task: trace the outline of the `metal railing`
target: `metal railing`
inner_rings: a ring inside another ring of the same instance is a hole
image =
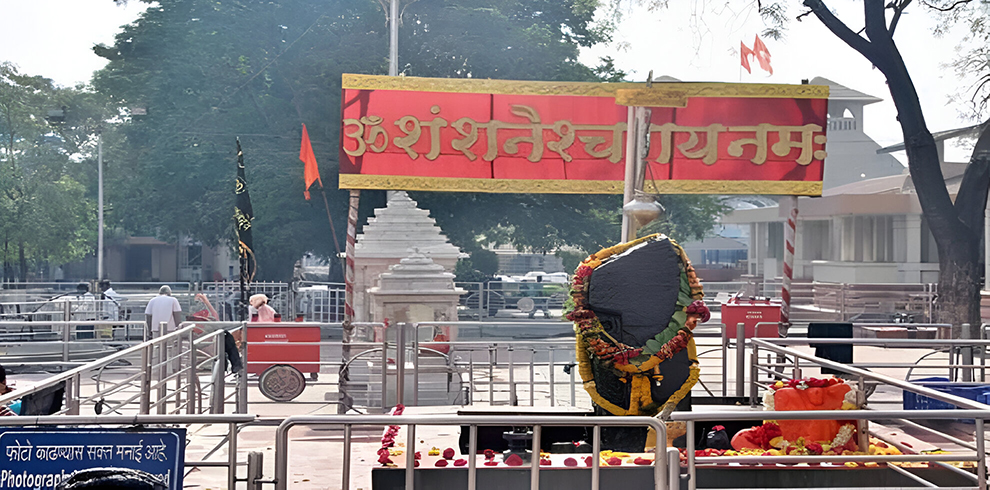
[[[695,426],[697,422],[710,421],[762,421],[767,418],[767,413],[755,411],[749,412],[722,411],[716,412],[674,412],[671,420],[686,422],[686,449],[688,490],[697,489],[696,469],[698,464],[713,465],[752,464],[773,465],[781,463],[788,464],[811,464],[824,463],[843,464],[849,462],[901,463],[906,462],[949,462],[972,461],[976,464],[977,471],[975,475],[962,472],[978,484],[981,490],[986,490],[986,457],[984,419],[990,418],[990,406],[983,409],[963,410],[944,410],[924,411],[925,419],[938,420],[968,418],[976,419],[974,452],[937,454],[887,455],[841,455],[831,456],[819,455],[797,456],[732,456],[700,457],[695,455]],[[773,411],[774,420],[897,420],[918,416],[917,412],[905,411],[840,410],[823,410],[819,411]],[[888,467],[924,486],[933,487],[937,485],[892,465]],[[868,446],[866,425],[860,425],[860,448]]]
[[[658,441],[666,441],[666,425],[658,419],[649,417],[577,417],[555,416],[503,416],[499,417],[451,415],[407,415],[399,416],[377,415],[326,415],[322,416],[297,416],[286,418],[279,426],[276,432],[275,479],[259,483],[274,483],[276,490],[288,489],[289,430],[296,426],[340,426],[344,429],[342,458],[343,469],[340,489],[350,489],[350,469],[352,446],[351,433],[353,426],[374,425],[394,425],[407,427],[405,454],[405,489],[414,490],[416,440],[415,433],[417,426],[467,426],[470,430],[467,456],[468,490],[475,490],[477,486],[477,427],[482,426],[493,426],[532,427],[533,436],[532,441],[533,455],[530,466],[530,489],[537,490],[540,484],[540,458],[541,428],[548,426],[592,426],[594,431],[592,441],[591,490],[598,490],[600,479],[599,457],[602,427],[646,426],[654,430]],[[668,462],[665,454],[659,454],[654,463],[654,489],[663,490],[668,488]]]
[[[576,405],[579,395],[582,402],[590,407],[590,400],[576,389],[573,337],[556,339],[513,340],[514,336],[527,332],[532,333],[534,326],[543,325],[571,333],[569,325],[558,323],[533,324],[478,322],[425,322],[416,324],[358,323],[353,342],[324,338],[343,334],[341,324],[320,324],[324,339],[317,342],[296,342],[279,337],[263,348],[265,342],[251,342],[246,359],[250,372],[259,374],[270,365],[307,366],[310,373],[316,364],[320,374],[348,373],[347,381],[310,378],[305,388],[329,389],[324,399],[315,401],[292,401],[301,404],[335,404],[331,394],[337,393],[340,401],[353,400],[351,407],[368,408],[390,407],[399,401],[409,405],[429,404],[466,405],[478,402],[507,405],[520,405],[528,397],[528,405]],[[457,330],[470,331],[469,336],[484,336],[476,340],[439,340],[431,333],[436,329],[448,329],[448,335],[458,336]],[[249,338],[251,329],[312,327],[316,324],[284,323],[250,323],[246,325]],[[289,347],[318,347],[320,358],[295,358]],[[567,386],[566,394],[559,395],[557,387]],[[251,403],[272,403],[264,400]],[[558,402],[561,395],[566,401]]]
[[[46,378],[28,389],[21,389],[0,397],[0,406],[21,398],[59,388],[64,389],[64,408],[57,414],[78,415],[84,407],[92,407],[95,413],[126,413],[149,414],[153,410],[159,414],[196,413],[214,413],[223,410],[223,403],[231,397],[224,397],[225,380],[223,373],[225,363],[224,326],[235,330],[242,327],[240,323],[211,323],[185,324],[184,328],[111,354],[89,363]],[[235,393],[239,413],[245,412],[246,392],[243,386],[244,375],[240,375]],[[76,342],[62,341],[65,349]],[[218,329],[202,334],[203,327]]]

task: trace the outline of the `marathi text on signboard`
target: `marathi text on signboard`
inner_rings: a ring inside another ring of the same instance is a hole
[[[617,93],[643,88],[643,84],[601,84],[400,78],[344,75],[340,188],[505,192],[622,193],[627,107],[617,104]],[[660,100],[665,106],[652,109],[645,189],[665,193],[754,194],[758,193],[820,195],[825,155],[828,87],[805,85],[705,84],[664,84]]]
[[[141,470],[156,476],[166,483],[170,490],[181,490],[184,464],[185,429],[128,431],[124,430],[104,430],[70,429],[46,430],[0,428],[0,489],[52,489],[75,471],[93,468],[125,468]]]

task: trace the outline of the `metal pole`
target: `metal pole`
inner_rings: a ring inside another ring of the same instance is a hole
[[[389,76],[398,76],[398,22],[399,18],[398,9],[398,0],[390,0],[389,24],[390,30]]]
[[[593,429],[593,451],[591,456],[592,460],[591,490],[599,490],[600,486],[600,462],[601,440],[601,425],[595,425]]]
[[[727,398],[727,385],[728,381],[727,370],[727,358],[728,340],[727,331],[730,326],[723,324],[721,335],[722,339],[721,351],[722,355],[722,396]]]
[[[349,424],[344,426],[343,458],[342,469],[342,484],[341,488],[344,490],[349,490],[351,463],[351,448],[352,426]]]
[[[71,320],[71,301],[65,301],[63,307],[63,314],[64,320],[62,332],[62,362],[69,362],[70,351],[71,329],[71,324],[69,323]]]
[[[688,482],[688,490],[696,490],[696,472],[694,456],[695,456],[695,422],[689,419],[686,423],[686,454],[688,465],[687,464]]]
[[[418,335],[419,329],[418,324],[412,324],[412,350],[413,354],[412,361],[412,367],[413,371],[412,375],[413,387],[413,393],[412,406],[418,406],[419,376],[418,367],[419,369],[419,356],[420,356]]]
[[[968,366],[974,365],[973,347],[971,346],[965,346],[960,348],[961,354],[961,364]],[[972,382],[974,377],[973,367],[964,367],[962,370],[962,378],[963,382]],[[960,338],[964,340],[970,339],[972,338],[970,329],[971,325],[968,323],[963,323],[961,327]]]
[[[236,490],[237,476],[237,423],[230,423],[229,425],[227,441],[228,447],[228,465],[227,486],[228,490]]]
[[[666,450],[668,476],[668,483],[667,488],[670,490],[680,490],[680,473],[679,450],[673,447]],[[660,453],[657,451],[656,453],[658,457]],[[656,460],[654,464],[657,464]]]
[[[406,427],[407,433],[406,440],[407,444],[405,452],[406,457],[405,468],[405,490],[415,490],[415,439],[416,425],[411,424]]]
[[[515,388],[514,375],[514,347],[510,344],[507,349],[508,353],[508,373],[509,395],[509,406],[517,406],[518,404],[517,396]],[[494,384],[494,379],[492,381]]]
[[[555,396],[554,373],[554,350],[552,346],[549,349],[549,375],[548,375],[550,398],[550,406],[553,407],[555,406]]]
[[[532,449],[530,483],[530,490],[539,490],[539,485],[540,453],[542,427],[539,425],[534,425],[533,428]]]
[[[242,322],[241,327],[245,341],[239,350],[242,361],[242,369],[238,372],[237,379],[237,393],[236,397],[237,403],[237,413],[246,414],[248,410],[248,390],[247,377],[248,375],[247,368],[249,361],[246,348],[247,330],[247,322]]]
[[[576,406],[576,394],[575,373],[577,366],[576,364],[572,364],[569,371],[570,387],[570,403],[571,407]]]
[[[494,363],[496,362],[495,351],[496,347],[493,345],[489,345],[489,398],[488,400],[490,405],[494,403]],[[511,355],[510,357],[510,364],[511,362]]]
[[[741,397],[745,396],[744,386],[745,380],[745,324],[740,322],[736,326],[736,378],[735,382],[736,390],[736,397]]]
[[[625,149],[625,164],[624,181],[623,206],[633,200],[635,193],[636,167],[636,116],[635,107],[631,106],[627,108],[627,123]],[[623,212],[622,217],[621,234],[620,241],[628,241],[629,231],[632,227],[631,218]]]
[[[535,349],[531,349],[529,376],[530,407],[535,405],[535,364]]]
[[[225,385],[224,376],[226,359],[225,342],[224,334],[214,336],[214,351],[216,354],[216,358],[213,369],[211,397],[211,413],[218,414],[224,412],[224,397]]]
[[[397,350],[396,363],[397,380],[396,385],[396,404],[404,404],[405,366],[405,334],[407,323],[397,323],[397,339],[396,346]]]
[[[248,453],[247,466],[247,488],[250,490],[262,490],[263,486],[258,480],[263,479],[263,453],[254,451]]]
[[[98,143],[98,233],[97,256],[97,277],[98,281],[103,279],[104,269],[104,210],[103,159],[102,128],[97,129]]]
[[[152,352],[153,346],[149,344],[144,347],[141,351],[141,357],[142,369],[141,382],[142,386],[140,400],[140,414],[147,415],[150,410],[150,385],[152,377],[151,366],[153,357]]]
[[[473,424],[469,426],[468,466],[468,485],[467,490],[476,490],[477,485],[476,478],[476,471],[477,435],[477,425]]]
[[[467,405],[473,405],[473,398],[475,391],[474,375],[473,352],[469,362],[469,372],[468,370],[469,378],[469,392],[467,398]]]
[[[194,385],[197,373],[196,372],[196,352],[193,335],[193,330],[190,330],[188,334],[188,344],[189,348],[188,357],[188,369],[186,382],[187,394],[187,414],[195,414],[195,407],[193,403],[193,399],[195,394]]]
[[[387,326],[382,328],[382,339],[381,380],[381,409],[383,414],[388,412],[387,405],[387,351],[388,347],[387,336]]]
[[[759,360],[759,352],[757,343],[753,343],[752,348],[753,349],[750,360],[751,371],[750,374],[750,404],[753,408],[757,405],[759,384],[758,382],[759,378],[759,372],[758,368]]]

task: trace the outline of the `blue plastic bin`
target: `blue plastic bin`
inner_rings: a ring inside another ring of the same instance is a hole
[[[932,389],[982,403],[986,403],[990,396],[990,385],[959,385],[951,383],[947,378],[934,377],[915,380],[911,382]],[[911,392],[903,391],[903,410],[948,410],[957,409],[955,405]]]

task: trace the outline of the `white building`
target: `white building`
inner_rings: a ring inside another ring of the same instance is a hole
[[[799,198],[794,273],[794,280],[853,283],[909,283],[936,282],[938,278],[938,258],[934,240],[924,219],[913,183],[906,169],[888,153],[903,149],[901,145],[882,148],[862,131],[863,106],[881,100],[817,77],[810,83],[830,85],[828,141],[823,194],[821,198]],[[722,218],[724,225],[748,226],[750,230],[748,273],[768,280],[780,276],[784,242],[784,213],[776,206],[747,209],[737,209]],[[955,196],[966,164],[943,162],[942,167],[950,195]],[[975,132],[975,126],[935,134],[941,157],[945,140]]]

